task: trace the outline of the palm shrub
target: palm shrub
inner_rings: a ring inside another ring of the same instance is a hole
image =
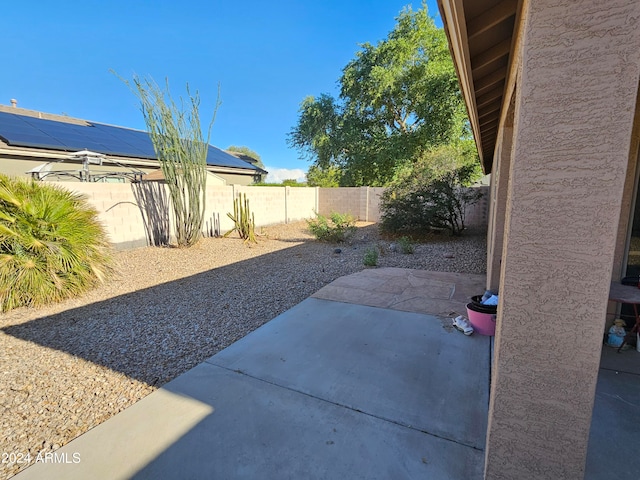
[[[0,311],[6,311],[22,306],[38,306],[77,295],[102,282],[110,271],[110,255],[108,241],[95,211],[86,201],[84,197],[51,184],[16,179],[0,174]]]

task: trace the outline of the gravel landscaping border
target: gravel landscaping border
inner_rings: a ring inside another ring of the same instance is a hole
[[[335,245],[316,242],[308,232],[305,221],[263,228],[258,245],[248,246],[236,238],[208,238],[189,249],[149,247],[115,253],[118,273],[107,284],[80,297],[38,309],[21,308],[0,316],[0,351],[2,378],[0,382],[0,453],[4,456],[0,468],[0,477],[8,478],[24,468],[40,454],[52,451],[131,405],[167,382],[198,364],[309,296],[338,277],[362,270],[364,252],[371,247],[379,250],[379,267],[400,267],[466,273],[484,273],[486,269],[486,232],[469,232],[462,237],[434,236],[416,245],[414,254],[403,255],[392,242],[381,240],[376,225],[360,223],[351,244]]]

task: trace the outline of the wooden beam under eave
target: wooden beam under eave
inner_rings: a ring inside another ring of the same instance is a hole
[[[494,144],[484,147],[483,145],[483,157],[488,160],[483,161],[484,166],[483,171],[486,173],[491,173],[493,162],[493,156],[496,146],[494,142]]]
[[[486,130],[489,125],[493,126],[493,124],[497,125],[499,122],[499,112],[494,112],[494,114],[490,116],[486,116],[483,120],[480,121],[480,127],[483,131]]]
[[[469,41],[494,27],[500,23],[515,15],[517,8],[517,0],[504,0],[498,4],[471,20],[467,22],[467,33]]]
[[[493,152],[495,148],[496,142],[492,140],[491,141],[487,141],[482,143],[482,147],[483,153],[486,158],[491,158],[493,154]]]
[[[481,96],[476,98],[476,102],[478,110],[481,111],[484,107],[501,98],[504,90],[503,87],[498,87],[485,94]]]
[[[483,67],[508,55],[510,51],[512,41],[510,37],[477,55],[471,59],[471,67],[474,72]]]
[[[507,73],[507,70],[506,66],[496,70],[485,76],[478,79],[474,79],[474,85],[475,91],[477,96],[481,95],[489,89],[499,83],[505,81]]]
[[[502,98],[500,98],[495,101],[489,105],[483,106],[482,112],[478,116],[478,120],[481,121],[488,116],[495,115],[500,115],[502,104]]]
[[[482,132],[483,138],[487,139],[482,143],[488,142],[492,142],[495,144],[497,132],[498,130],[498,126],[496,123],[496,126],[487,128],[486,130],[482,128]]]
[[[490,131],[496,127],[497,127],[499,122],[499,118],[500,117],[496,116],[493,118],[488,120],[484,123],[481,123],[480,126],[481,131],[485,132]]]
[[[481,129],[484,141],[485,142],[493,141],[495,144],[498,128],[498,124],[494,125],[496,126],[489,127],[485,129],[485,128]]]

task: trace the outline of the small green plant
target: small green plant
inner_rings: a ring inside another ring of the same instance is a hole
[[[20,180],[0,174],[0,311],[6,311],[23,306],[35,307],[79,295],[104,280],[111,270],[109,245],[96,211],[86,201],[84,197],[53,184]]]
[[[378,260],[378,250],[371,248],[373,249],[367,249],[365,252],[363,259],[363,264],[366,266],[377,266]]]
[[[405,236],[398,238],[398,243],[400,250],[403,254],[413,254],[414,252],[414,245],[410,237],[406,236]]]
[[[324,241],[334,243],[340,243],[345,241],[356,231],[355,220],[351,215],[332,212],[328,218],[317,213],[315,219],[307,220],[308,228],[318,241]]]
[[[246,242],[257,243],[255,232],[255,221],[254,214],[250,212],[249,201],[246,197],[246,194],[243,194],[234,200],[234,214],[228,213],[226,214],[234,223],[234,228],[223,235],[227,237],[236,230],[241,238]]]

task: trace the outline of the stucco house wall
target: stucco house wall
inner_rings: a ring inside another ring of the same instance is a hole
[[[485,479],[544,478],[582,479],[585,473],[586,455],[611,280],[619,280],[622,273],[637,173],[638,141],[638,88],[640,80],[640,3],[628,0],[597,1],[541,0],[532,1],[440,0],[439,4],[479,150],[486,169],[492,172],[490,211],[487,286],[500,288],[485,456]],[[489,93],[481,85],[492,85]]]

